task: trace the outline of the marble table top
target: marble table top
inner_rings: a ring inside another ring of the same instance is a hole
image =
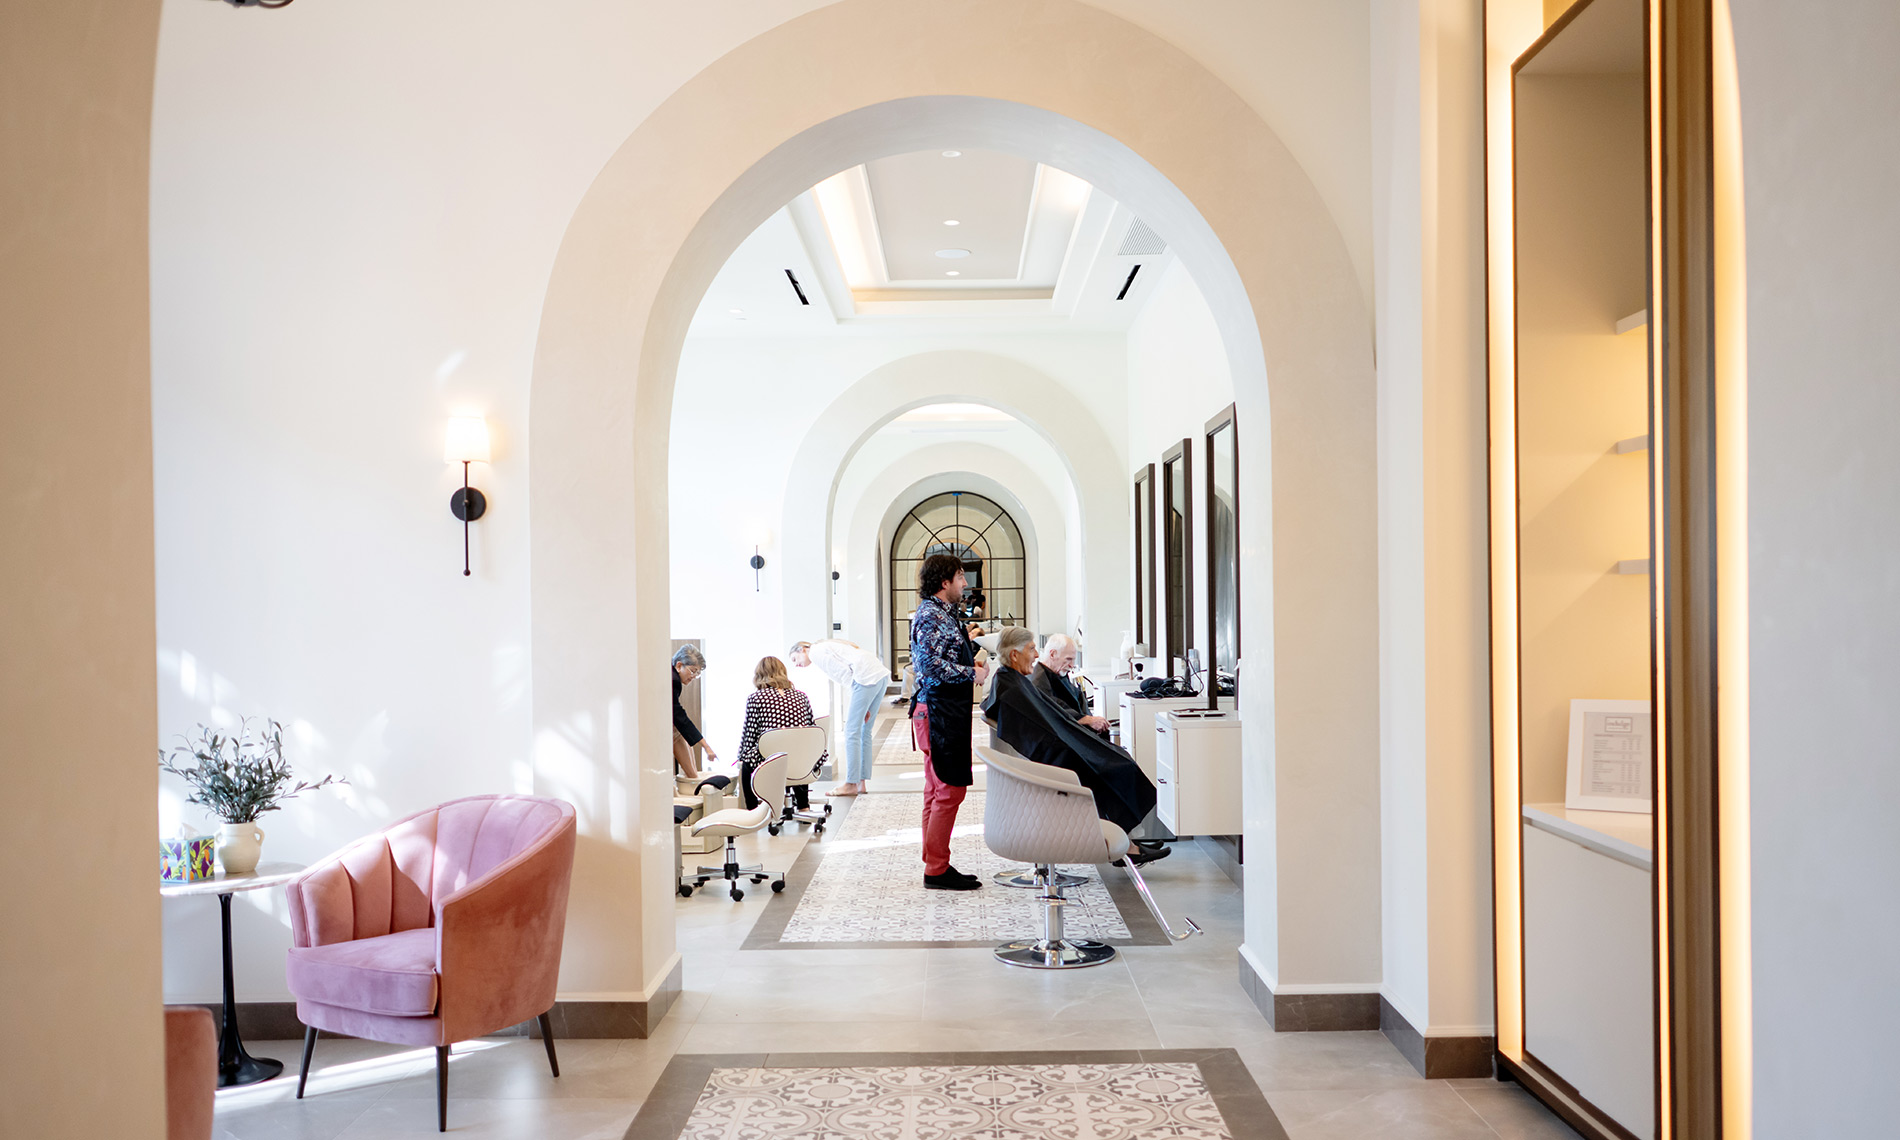
[[[160,883],[160,894],[164,897],[178,897],[200,895],[225,894],[276,887],[284,884],[306,869],[306,865],[287,862],[261,862],[253,872],[241,874],[218,873],[210,877],[189,882]]]

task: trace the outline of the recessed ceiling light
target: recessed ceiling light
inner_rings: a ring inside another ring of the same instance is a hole
[[[739,308],[732,308],[728,310],[731,315],[740,316],[744,315],[744,310]]]
[[[954,248],[935,250],[935,256],[941,259],[962,259],[970,256],[971,251],[967,249]]]
[[[960,157],[962,152],[960,150],[945,150],[941,152],[943,157],[950,158]]]
[[[960,271],[953,271],[946,271],[944,275],[951,277],[960,276]]]
[[[956,219],[946,219],[943,223],[943,225],[952,227],[960,225],[960,221]]]

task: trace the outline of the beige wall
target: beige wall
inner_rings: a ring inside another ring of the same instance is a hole
[[[156,848],[156,733],[146,226],[146,174],[157,3],[0,5],[0,294],[0,512],[8,531],[0,552],[0,820],[13,856],[0,927],[0,1092],[9,1137],[157,1138],[164,1130]]]
[[[1380,505],[1382,994],[1414,1027],[1427,1034],[1480,1035],[1491,1033],[1489,804],[1486,472],[1480,36],[1478,0],[1380,0],[1372,6],[1374,237],[1378,312]]]

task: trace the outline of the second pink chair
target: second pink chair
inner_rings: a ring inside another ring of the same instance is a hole
[[[448,1045],[538,1019],[550,1066],[559,1075],[549,1014],[554,1003],[576,839],[575,809],[562,800],[521,796],[480,796],[454,800],[409,816],[301,874],[287,888],[293,942],[286,977],[306,1033],[297,1096],[302,1098],[318,1031],[435,1049],[439,1130],[446,1131]]]

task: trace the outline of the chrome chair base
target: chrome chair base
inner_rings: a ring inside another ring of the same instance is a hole
[[[994,952],[995,958],[1009,965],[1039,969],[1070,969],[1097,966],[1116,959],[1118,952],[1114,946],[1086,939],[1060,940],[1041,940],[1013,942],[997,948]]]
[[[997,872],[993,877],[993,882],[999,886],[1027,889],[1039,888],[1042,884],[1037,880],[1033,866],[1018,869]],[[1082,886],[1091,880],[1086,877],[1063,872],[1056,872],[1054,876],[1055,885],[1065,888]]]

